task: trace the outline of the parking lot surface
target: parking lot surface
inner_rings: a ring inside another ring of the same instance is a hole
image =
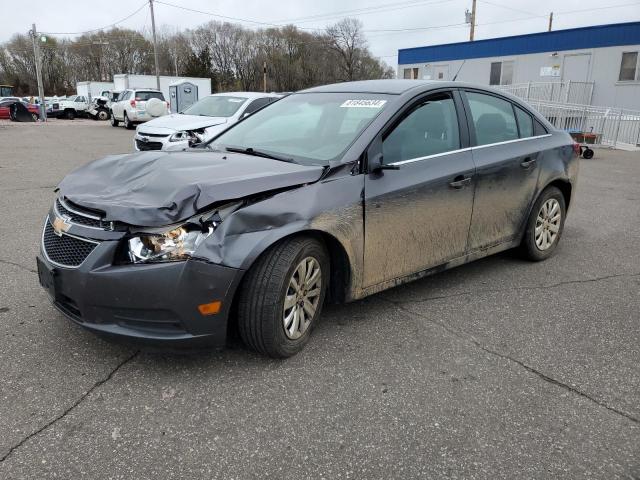
[[[640,479],[640,153],[597,150],[594,160],[582,160],[578,189],[557,254],[545,263],[529,263],[508,252],[399,287],[351,304],[328,307],[305,351],[283,362],[260,357],[236,345],[224,352],[202,352],[186,355],[152,353],[104,342],[70,323],[50,305],[46,294],[38,285],[35,262],[44,217],[53,200],[55,184],[71,169],[104,155],[132,151],[132,132],[91,121],[58,121],[47,125],[0,123],[0,479],[88,478],[92,479],[243,478],[563,478]]]

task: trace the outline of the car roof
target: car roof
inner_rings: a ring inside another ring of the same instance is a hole
[[[382,79],[378,80],[370,80],[338,83],[315,87],[297,92],[300,93],[322,92],[331,93],[372,93],[400,95],[413,90],[418,91],[425,91],[437,88],[472,88],[484,90],[490,92],[496,92],[504,95],[504,93],[488,86],[454,81],[430,80],[388,79]]]
[[[254,92],[239,91],[237,92],[227,92],[215,93],[208,96],[230,96],[245,97],[249,99],[268,97],[281,97],[282,95],[274,93]]]
[[[338,83],[315,87],[301,91],[302,93],[315,92],[373,93],[398,94],[402,94],[409,90],[433,86],[444,83],[433,80],[415,80],[393,79],[383,79],[379,80],[368,80]]]

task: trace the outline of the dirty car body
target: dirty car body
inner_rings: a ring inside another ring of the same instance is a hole
[[[205,147],[179,152],[143,152],[100,159],[74,171],[59,184],[59,195],[46,220],[38,266],[41,284],[49,291],[55,306],[73,321],[95,332],[170,343],[195,342],[224,346],[235,306],[249,275],[283,244],[297,238],[313,239],[326,253],[329,267],[324,285],[328,300],[342,302],[355,300],[376,292],[522,244],[532,210],[544,192],[560,191],[568,208],[577,175],[577,159],[570,136],[553,128],[545,119],[517,98],[485,88],[461,83],[391,80],[344,83],[314,88],[294,94],[236,124]],[[173,254],[160,258],[145,257],[145,236],[161,235],[162,242],[176,246]],[[275,135],[288,120],[296,122],[297,137]],[[243,137],[262,142],[263,156],[254,145],[240,144]],[[199,307],[219,300],[213,315]],[[328,121],[322,116],[331,102],[333,117]]]

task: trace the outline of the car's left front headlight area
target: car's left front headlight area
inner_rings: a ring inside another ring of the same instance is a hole
[[[194,224],[186,224],[162,233],[155,233],[143,234],[133,237],[128,240],[128,255],[132,263],[164,262],[185,260],[191,258],[197,249],[207,237],[213,233],[216,224],[201,226]]]

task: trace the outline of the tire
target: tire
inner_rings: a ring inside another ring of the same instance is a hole
[[[100,109],[97,113],[96,118],[101,121],[105,121],[109,119],[109,113],[108,111],[104,109]]]
[[[126,112],[124,114],[123,121],[124,127],[129,130],[134,129],[134,125],[129,119]]]
[[[69,120],[74,120],[76,116],[75,112],[72,110],[69,110],[65,111],[65,117]]]
[[[115,117],[113,113],[111,113],[110,120],[111,126],[116,127],[118,127],[119,123],[119,122]]]
[[[582,154],[582,157],[585,159],[589,159],[593,158],[594,154],[594,152],[593,150],[589,148],[585,148]]]
[[[521,245],[521,251],[524,257],[532,261],[541,261],[546,259],[553,255],[557,247],[562,235],[566,216],[566,206],[564,196],[558,188],[551,186],[545,189],[539,196],[534,205],[528,218],[524,235]],[[556,207],[559,212],[561,217],[556,221],[550,221],[557,217]],[[543,212],[546,206],[548,213]],[[546,221],[541,222],[538,217]],[[536,226],[539,230],[536,233]]]
[[[283,241],[271,248],[262,255],[247,273],[240,288],[238,300],[238,329],[243,342],[250,348],[265,355],[275,358],[286,358],[298,353],[308,341],[311,332],[320,317],[329,279],[329,257],[323,244],[314,238],[300,236]],[[310,306],[315,302],[315,310],[311,316],[295,302],[288,310],[285,306],[285,298],[300,297],[304,293],[301,288],[297,294],[292,285],[292,278],[300,279],[299,267],[304,263],[313,271],[320,269],[318,276],[320,283],[307,284],[303,289],[312,288],[308,293],[318,293],[306,297]],[[303,316],[296,319],[295,309],[302,312]],[[285,326],[289,318],[290,328]]]

